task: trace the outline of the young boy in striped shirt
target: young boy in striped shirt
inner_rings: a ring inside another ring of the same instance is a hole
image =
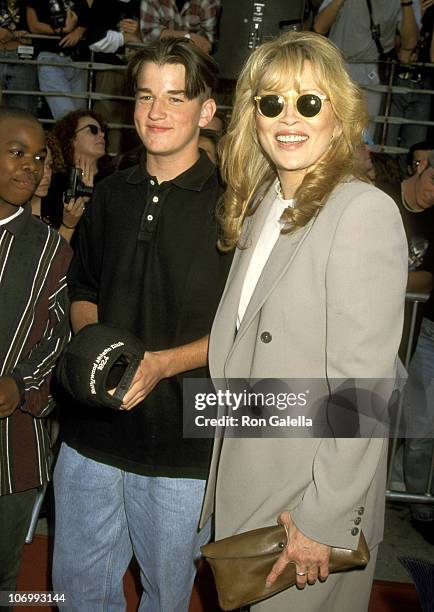
[[[32,216],[29,202],[42,176],[46,150],[44,133],[36,118],[21,109],[0,107],[0,396],[0,591],[14,591],[24,542],[38,488],[47,482],[49,475],[49,443],[43,420],[53,406],[50,390],[50,378],[58,356],[69,338],[69,310],[65,278],[70,259],[70,248],[57,232]]]

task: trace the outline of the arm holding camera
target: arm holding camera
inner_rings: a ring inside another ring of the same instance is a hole
[[[94,178],[97,171],[96,163],[84,156],[77,156],[75,167],[71,169],[69,176],[67,189],[64,195],[64,204],[62,222],[59,232],[69,243],[77,225],[81,218],[92,193],[94,184]]]
[[[89,158],[85,156],[78,155],[75,162],[75,167],[81,170],[81,180],[85,186],[90,187],[94,187],[94,178],[98,171],[97,162],[93,158]]]
[[[81,218],[85,209],[85,204],[89,201],[89,197],[78,197],[76,198],[71,198],[68,202],[64,202],[64,206],[61,225],[59,229],[60,235],[69,243],[77,225]]]
[[[26,9],[26,13],[27,21],[30,32],[37,34],[67,34],[76,28],[78,20],[77,15],[69,9],[67,11],[64,26],[54,27],[48,23],[43,22],[39,20],[37,13],[34,8],[27,6]]]

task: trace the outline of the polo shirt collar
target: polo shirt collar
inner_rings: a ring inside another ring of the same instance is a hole
[[[208,179],[212,176],[215,171],[215,166],[210,160],[205,151],[199,149],[200,156],[193,166],[167,183],[173,184],[180,188],[200,192],[203,188]],[[131,184],[139,184],[144,181],[153,178],[146,170],[146,155],[143,154],[138,165],[133,167],[127,177],[127,182]]]

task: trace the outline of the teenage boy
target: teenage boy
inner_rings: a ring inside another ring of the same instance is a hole
[[[70,258],[70,248],[57,232],[32,216],[30,206],[24,206],[31,198],[41,179],[46,151],[44,134],[36,118],[21,109],[0,107],[0,389],[0,591],[15,591],[22,550],[38,488],[45,484],[49,477],[49,443],[43,420],[53,406],[50,390],[50,377],[57,358],[69,338],[68,305],[65,277]]]
[[[136,94],[135,126],[148,154],[138,165],[114,174],[96,187],[90,208],[86,209],[69,277],[73,331],[96,321],[131,331],[148,347],[119,413],[75,405],[65,412],[69,418],[63,430],[64,441],[55,470],[56,530],[53,569],[54,590],[67,590],[70,595],[68,610],[93,612],[100,609],[121,610],[125,607],[122,579],[134,552],[140,566],[144,592],[139,610],[153,612],[187,612],[195,571],[194,559],[199,556],[199,546],[209,539],[209,526],[197,531],[209,461],[210,441],[182,439],[182,375],[205,376],[209,331],[232,257],[218,253],[215,208],[221,191],[215,167],[198,145],[200,129],[212,119],[216,105],[210,94],[217,78],[215,61],[186,39],[165,39],[146,46],[131,60],[130,71]]]

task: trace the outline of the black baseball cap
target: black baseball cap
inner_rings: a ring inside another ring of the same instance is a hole
[[[119,410],[126,392],[129,388],[145,351],[144,343],[129,331],[111,327],[100,323],[96,323],[85,326],[74,336],[63,352],[57,367],[57,378],[60,383],[71,396],[81,403],[92,406],[104,406]],[[107,392],[115,388],[113,396]]]

